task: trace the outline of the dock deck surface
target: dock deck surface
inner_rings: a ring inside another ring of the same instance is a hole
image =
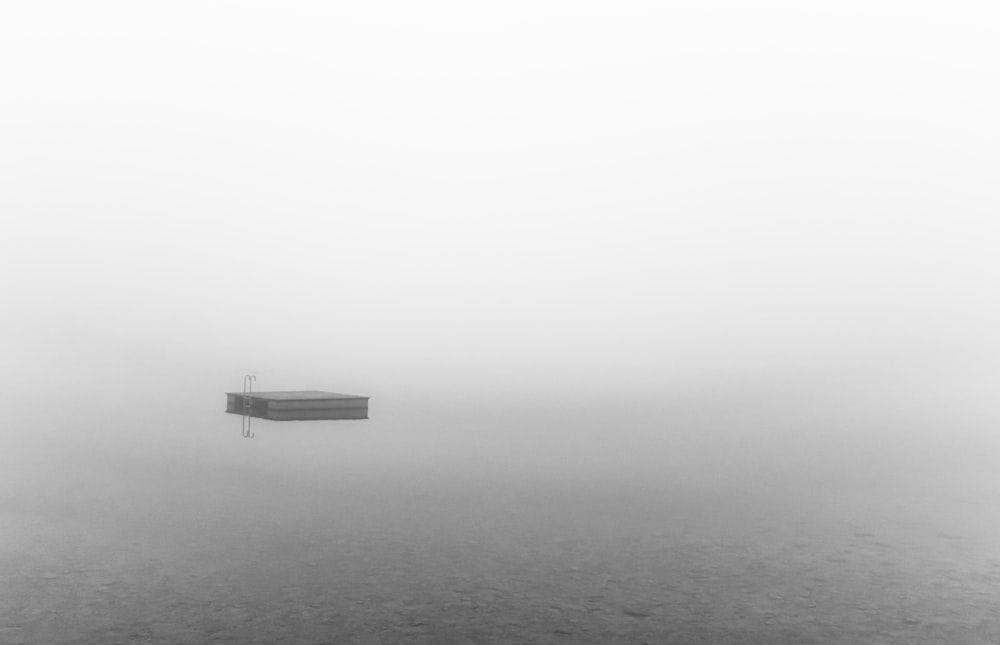
[[[227,413],[246,415],[245,399],[250,399],[249,416],[273,420],[323,420],[368,419],[368,396],[363,396],[310,390],[305,391],[227,392]]]

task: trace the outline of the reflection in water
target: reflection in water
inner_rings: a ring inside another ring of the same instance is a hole
[[[990,441],[970,427],[941,427],[935,435],[932,418],[894,418],[886,410],[826,409],[815,399],[792,411],[785,400],[730,396],[632,410],[474,409],[421,410],[396,403],[370,422],[264,423],[268,432],[232,451],[230,418],[218,411],[218,388],[193,383],[167,419],[119,406],[111,416],[98,400],[80,400],[72,423],[57,412],[18,418],[20,431],[36,439],[17,441],[18,465],[3,471],[2,636],[9,643],[152,642],[467,642],[991,642],[999,633],[1000,544],[996,539],[1000,484],[978,459]]]

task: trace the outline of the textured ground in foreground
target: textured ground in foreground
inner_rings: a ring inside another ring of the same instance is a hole
[[[405,472],[352,472],[311,480],[286,473],[284,482],[237,472],[216,473],[191,469],[183,473],[118,472],[86,480],[85,493],[8,494],[2,512],[3,540],[0,544],[0,641],[12,644],[73,643],[615,643],[1000,643],[1000,542],[992,529],[1000,512],[1000,497],[985,489],[920,496],[797,491],[793,494],[654,485],[648,486],[451,474],[413,479]]]

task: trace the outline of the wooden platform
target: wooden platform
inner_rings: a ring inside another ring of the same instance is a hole
[[[368,397],[317,391],[289,391],[287,392],[254,392],[249,395],[250,403],[250,416],[258,418],[274,420],[327,420],[368,419]],[[247,396],[243,393],[227,393],[227,413],[244,414],[244,401]]]

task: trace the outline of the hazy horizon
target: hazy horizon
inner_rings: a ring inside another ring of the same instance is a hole
[[[413,3],[125,2],[10,2],[0,10],[0,404],[0,513],[5,539],[0,564],[0,640],[13,643],[132,642],[532,642],[984,643],[1000,638],[996,591],[1000,576],[997,392],[1000,387],[1000,195],[998,191],[1000,9],[988,4],[850,0],[834,4],[781,1]],[[370,421],[255,423],[256,439],[244,442],[223,397],[250,372],[261,390],[319,389],[371,396]]]
[[[665,392],[785,379],[862,364],[959,360],[997,364],[997,194],[992,185],[998,96],[989,79],[998,48],[985,7],[945,10],[911,3],[842,3],[835,7],[716,2],[695,6],[652,3],[516,3],[499,10],[449,4],[340,7],[306,3],[274,13],[266,4],[174,4],[168,11],[122,3],[22,5],[5,9],[0,69],[10,98],[4,105],[2,283],[5,296],[4,336],[16,346],[111,344],[139,356],[300,373],[367,389],[436,390],[486,401],[496,392],[589,398],[600,392],[654,399]],[[16,354],[7,375],[31,369],[32,356]]]

